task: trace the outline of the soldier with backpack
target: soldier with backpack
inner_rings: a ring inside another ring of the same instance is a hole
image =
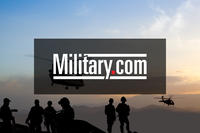
[[[126,128],[128,133],[132,133],[131,132],[129,128],[129,121],[128,117],[130,113],[130,109],[129,104],[128,106],[125,102],[127,101],[125,97],[121,97],[121,103],[119,103],[116,109],[117,114],[118,113],[120,124],[120,129],[121,133],[124,133],[124,124],[126,124]]]
[[[114,122],[116,119],[116,117],[115,108],[113,104],[114,101],[111,97],[109,100],[109,104],[105,106],[105,113],[107,117],[107,129],[108,133],[111,133],[112,131],[112,127],[114,123]]]

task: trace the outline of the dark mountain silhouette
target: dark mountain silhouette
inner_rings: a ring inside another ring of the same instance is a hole
[[[193,133],[199,133],[200,131],[200,125],[199,127],[200,119],[200,113],[190,112],[181,110],[176,108],[176,106],[174,107],[169,107],[161,105],[160,106],[154,105],[150,105],[139,109],[131,108],[131,111],[129,119],[130,121],[130,128],[132,131],[136,131],[139,133]],[[73,106],[75,113],[75,119],[87,121],[85,124],[90,123],[92,127],[94,126],[100,130],[106,131],[107,126],[106,123],[106,117],[104,113],[104,106],[95,107],[79,106]],[[22,115],[20,112],[13,115],[17,116],[16,117],[16,121],[19,123],[24,124],[25,119],[27,115],[24,110]],[[119,122],[117,117],[116,123],[115,121],[113,128],[113,133],[120,133]],[[19,120],[20,117],[20,122]],[[81,126],[76,126],[79,127]]]
[[[15,133],[28,133],[29,131],[28,127],[24,125],[18,124],[16,124],[15,127]],[[3,125],[1,121],[0,124],[0,132],[4,133],[3,132],[2,125]]]
[[[200,132],[199,121],[200,123],[200,113],[189,112],[185,112],[172,107],[168,108],[170,107],[156,106],[152,105],[138,110],[136,110],[133,112],[134,116],[132,114],[131,119],[135,119],[135,127],[136,127],[138,131],[145,133],[189,133],[187,132],[195,133]]]
[[[139,133],[188,133],[188,132],[192,133],[196,133],[200,132],[200,125],[199,127],[200,119],[200,113],[190,112],[185,112],[180,110],[173,107],[159,106],[155,105],[151,105],[140,109],[132,109],[129,119],[130,121],[130,128],[132,131],[136,131]],[[76,113],[76,117],[82,119],[86,120],[100,128],[106,130],[106,117],[103,112],[104,111],[104,107],[92,107],[80,106],[78,107],[74,107]],[[113,133],[120,133],[119,124],[118,120],[114,123],[113,129]]]
[[[105,133],[105,132],[91,124],[85,121],[81,120],[75,120],[74,122],[74,126],[75,125],[73,129],[73,133],[82,133],[80,132],[89,133]]]
[[[81,120],[75,120],[73,123],[72,127],[72,131],[70,132],[75,133],[82,133],[80,132],[87,133],[105,133],[105,132],[91,124],[85,121]],[[29,133],[29,129],[28,126],[23,125],[19,124],[16,124],[14,129],[15,133]],[[0,121],[0,132],[4,133],[2,132],[4,132],[2,126],[3,125]],[[44,130],[43,133],[46,133]],[[63,133],[65,133],[64,131]]]

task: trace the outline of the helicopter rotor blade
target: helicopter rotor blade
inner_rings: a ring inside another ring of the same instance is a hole
[[[154,99],[163,99],[160,97],[154,97]]]
[[[34,58],[45,61],[52,62],[53,60],[46,58],[32,55],[26,55],[24,56]]]
[[[169,98],[172,99],[182,99],[184,97],[179,96],[169,95]]]
[[[170,99],[165,97],[164,97],[160,96],[162,97],[154,97],[154,99]]]
[[[27,57],[37,58],[37,59],[46,61],[50,62],[54,61],[48,58],[41,57],[32,55],[24,55]],[[83,57],[82,58],[78,58],[77,61],[85,59]],[[89,60],[94,59],[92,57],[88,57]],[[72,61],[74,61],[73,59]]]

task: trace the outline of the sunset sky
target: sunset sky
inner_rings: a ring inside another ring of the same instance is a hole
[[[168,2],[164,0],[78,0],[73,1],[59,0],[35,0],[31,1],[23,0],[16,1],[8,0],[0,0],[0,62],[0,100],[6,96],[12,97],[18,99],[19,103],[23,101],[22,98],[29,99],[33,94],[33,59],[24,55],[33,55],[34,38],[166,38],[167,43],[167,94],[200,94],[200,23],[200,0],[169,0]],[[96,96],[70,96],[76,99],[88,101]],[[100,99],[104,96],[97,96]]]

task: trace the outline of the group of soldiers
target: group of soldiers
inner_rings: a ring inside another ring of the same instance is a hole
[[[43,117],[44,119],[44,124],[46,128],[48,133],[62,133],[65,129],[69,129],[68,132],[70,129],[70,123],[73,123],[74,117],[74,111],[70,104],[70,101],[65,97],[63,97],[58,103],[62,108],[62,110],[60,111],[56,111],[52,106],[52,101],[48,101],[47,104],[47,106],[44,110],[40,105],[40,103],[38,99],[35,100],[35,104],[31,109],[25,122],[27,124],[28,124],[30,131],[30,133],[40,133],[41,131],[41,125],[43,121]],[[3,121],[3,131],[6,133],[13,133],[13,127],[15,124],[15,119],[11,113],[18,110],[11,110],[9,106],[9,104],[11,101],[7,98],[6,97],[3,101],[3,104],[1,108],[0,109],[0,117]]]
[[[74,111],[70,104],[70,101],[65,97],[61,98],[58,103],[62,108],[62,110],[58,111],[56,111],[52,105],[52,101],[47,101],[47,106],[44,110],[40,105],[40,103],[38,99],[35,100],[34,104],[35,104],[31,109],[25,122],[29,127],[31,133],[40,133],[41,131],[41,125],[44,118],[44,124],[46,128],[48,133],[59,133],[68,132],[71,130],[69,129],[73,127],[73,121],[75,116]],[[107,123],[108,127],[107,129],[108,133],[112,133],[112,127],[116,118],[116,113],[117,111],[118,115],[120,123],[120,127],[121,133],[125,132],[123,128],[125,123],[126,125],[127,132],[130,133],[128,115],[129,117],[130,107],[125,103],[127,98],[123,97],[121,99],[121,103],[119,103],[115,110],[115,108],[113,104],[114,100],[111,98],[109,100],[109,104],[105,106],[105,113],[107,117]],[[7,133],[13,133],[13,127],[15,124],[15,118],[13,117],[12,112],[17,112],[17,110],[15,109],[10,109],[9,105],[11,101],[10,99],[4,97],[3,104],[0,109],[0,117],[3,121],[3,131]]]
[[[120,129],[121,133],[124,133],[124,124],[126,124],[126,129],[128,133],[131,133],[129,126],[129,121],[128,117],[130,113],[130,109],[129,105],[126,104],[126,100],[127,101],[125,97],[121,97],[121,103],[119,103],[117,107],[116,106],[116,110],[113,104],[114,101],[111,97],[109,100],[109,104],[105,106],[105,113],[107,117],[107,129],[108,133],[111,133],[112,131],[112,127],[116,119],[116,114],[115,112],[119,113],[118,114],[119,119],[120,123]]]

